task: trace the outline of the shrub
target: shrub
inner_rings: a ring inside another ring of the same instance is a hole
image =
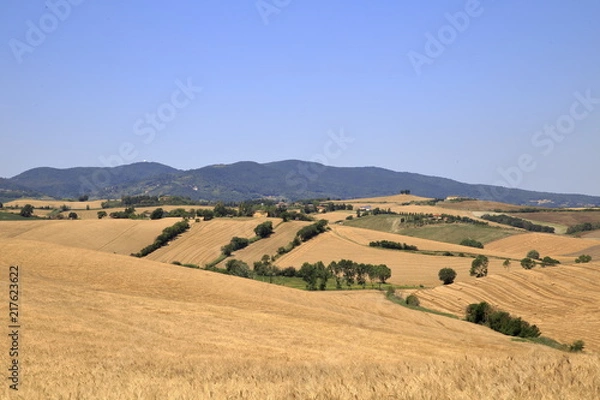
[[[585,344],[583,340],[576,340],[570,345],[569,346],[569,351],[572,352],[580,352],[584,350]]]
[[[454,283],[455,277],[456,279],[457,274],[455,270],[451,268],[444,268],[439,270],[438,276],[441,281],[443,281],[444,285],[448,285]]]
[[[521,265],[523,268],[528,270],[533,268],[535,266],[535,262],[533,259],[529,258],[525,258],[521,260]]]
[[[580,255],[575,261],[577,263],[589,263],[592,259],[593,258],[589,255],[582,254],[584,255]]]
[[[460,243],[460,245],[483,249],[484,247],[484,245],[480,242],[476,240],[468,238],[467,239],[463,239]]]
[[[545,256],[542,260],[542,265],[543,267],[556,265],[561,263],[561,262],[548,256]]]
[[[414,294],[410,294],[406,299],[406,303],[407,305],[416,307],[420,306],[420,301],[416,295]]]
[[[540,259],[540,253],[536,250],[530,250],[527,254],[526,258],[536,259]]]

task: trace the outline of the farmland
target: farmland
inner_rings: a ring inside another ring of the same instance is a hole
[[[24,399],[64,398],[109,399],[131,398],[362,399],[400,398],[419,399],[505,399],[524,398],[573,399],[600,397],[600,338],[600,320],[595,311],[600,305],[600,246],[597,238],[581,238],[462,223],[446,223],[396,229],[393,215],[366,216],[348,221],[344,217],[356,211],[338,211],[319,215],[331,221],[329,229],[273,260],[279,268],[348,259],[361,263],[386,264],[393,272],[388,282],[397,286],[396,297],[416,294],[425,308],[459,316],[455,319],[411,309],[388,301],[383,292],[371,289],[335,290],[331,280],[327,291],[306,292],[302,277],[283,277],[248,279],[173,265],[174,261],[202,266],[217,259],[232,237],[253,238],[256,225],[271,220],[275,233],[233,253],[231,257],[251,264],[265,254],[272,255],[295,238],[298,230],[312,222],[284,221],[279,218],[217,218],[207,221],[190,220],[191,229],[142,259],[128,256],[153,242],[163,230],[181,219],[97,219],[95,209],[76,211],[91,214],[80,220],[26,220],[0,221],[0,266],[19,265],[22,276],[23,325],[28,335],[22,351]],[[537,325],[545,336],[567,344],[579,339],[585,341],[585,353],[569,353],[502,335],[487,328],[462,321],[466,305],[483,300]],[[563,261],[563,265],[523,270],[518,262],[532,248]],[[489,276],[477,279],[468,273],[476,254],[489,256]],[[368,246],[370,242],[383,240],[416,246],[419,250],[401,251]],[[440,268],[452,268],[458,273],[454,284],[442,286],[437,274]],[[455,214],[439,206],[395,205],[399,209]],[[485,242],[484,250],[456,244],[466,236]],[[574,265],[575,254],[592,254],[593,262]],[[377,199],[357,200],[356,204],[378,204]],[[7,386],[0,388],[0,397],[9,398]],[[0,285],[8,286],[7,274],[1,275]],[[456,211],[476,219],[471,210]],[[505,259],[513,260],[510,267],[502,266]]]

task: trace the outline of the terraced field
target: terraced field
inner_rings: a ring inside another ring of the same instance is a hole
[[[508,273],[501,273],[474,281],[457,283],[429,290],[423,290],[416,292],[424,306],[462,316],[468,304],[484,301],[523,318],[528,322],[536,324],[541,330],[542,334],[565,343],[571,343],[576,340],[583,339],[590,350],[600,351],[600,315],[597,308],[600,303],[600,263],[585,264],[553,267],[543,269],[538,268],[528,271],[517,268]]]

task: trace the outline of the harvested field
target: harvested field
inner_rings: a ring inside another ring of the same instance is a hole
[[[19,264],[23,282],[22,307],[27,310],[22,320],[28,340],[22,342],[23,381],[19,393],[25,399],[70,398],[100,399],[145,398],[178,399],[272,398],[283,399],[378,399],[385,398],[434,399],[583,399],[600,397],[600,359],[597,354],[566,354],[543,346],[515,342],[484,327],[404,308],[385,300],[381,293],[369,291],[310,293],[212,273],[156,263],[152,261],[32,241],[1,239],[0,265]],[[2,385],[0,396],[10,399],[8,385]],[[8,285],[4,274],[0,284]]]
[[[600,263],[585,264],[544,268],[537,268],[527,271],[518,267],[507,273],[498,274],[474,281],[457,283],[428,290],[419,291],[418,295],[424,306],[462,316],[468,304],[484,301],[520,317],[538,326],[544,335],[568,344],[582,338],[590,350],[600,351],[600,315],[598,311],[600,304]]]

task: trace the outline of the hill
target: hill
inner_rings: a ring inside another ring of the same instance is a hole
[[[600,394],[599,359],[597,354],[567,354],[542,346],[518,342],[483,327],[440,316],[414,311],[389,302],[378,292],[310,293],[203,271],[193,270],[141,259],[27,240],[1,239],[0,265],[19,264],[22,277],[23,339],[20,357],[24,379],[18,395],[28,399],[67,398],[106,399],[138,398],[217,399],[233,398],[256,399],[324,399],[439,398],[520,399],[528,398],[563,399],[599,398]],[[11,398],[7,384],[0,387],[0,397]],[[7,287],[7,273],[0,280]]]
[[[95,198],[118,198],[124,195],[173,195],[190,197],[195,200],[208,200],[238,201],[269,197],[293,200],[311,198],[351,199],[393,195],[403,190],[410,190],[413,195],[428,198],[445,198],[449,196],[461,196],[517,204],[536,205],[542,201],[548,206],[583,207],[600,204],[600,197],[572,194],[560,194],[501,188],[488,185],[475,185],[462,183],[449,179],[406,172],[400,172],[374,167],[331,167],[316,163],[296,160],[289,160],[261,164],[253,162],[242,162],[226,165],[214,165],[192,170],[184,171],[156,163],[139,163],[111,168],[72,168],[68,169],[36,168],[25,172],[5,181],[0,181],[0,191],[14,185],[57,198],[75,198],[83,194],[88,194]]]

